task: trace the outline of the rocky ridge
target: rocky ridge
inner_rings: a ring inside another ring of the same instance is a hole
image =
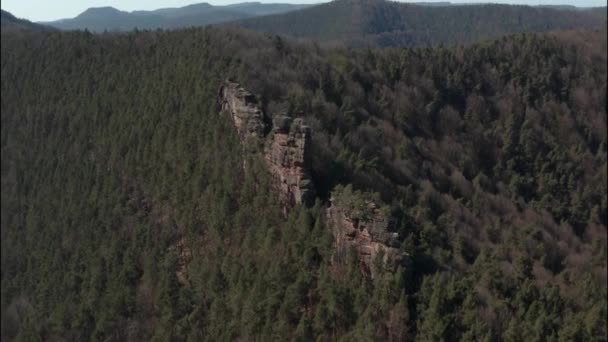
[[[229,114],[237,131],[245,151],[258,152],[260,144],[264,142],[263,155],[272,177],[273,188],[278,193],[285,213],[296,205],[310,205],[315,198],[314,189],[309,172],[310,168],[310,129],[301,118],[293,119],[287,116],[280,116],[275,119],[270,130],[265,121],[265,117],[255,97],[237,83],[227,81],[220,90],[220,100],[222,111]]]
[[[255,96],[234,82],[226,81],[219,93],[222,112],[229,115],[236,129],[245,151],[257,153],[261,150],[272,179],[273,189],[277,192],[285,214],[297,205],[311,205],[315,199],[315,191],[310,172],[311,168],[310,155],[311,130],[300,117],[295,119],[288,116],[279,116],[275,117],[270,128],[266,123],[264,113],[259,106]],[[386,210],[360,192],[354,191],[349,187],[337,187],[331,200],[331,205],[327,210],[327,219],[333,234],[336,249],[335,260],[341,259],[351,248],[356,251],[362,272],[372,277],[376,271],[375,262],[380,254],[385,265],[396,265],[402,262],[403,254],[398,247],[398,234],[389,232],[390,216]],[[258,148],[263,144],[263,149]]]

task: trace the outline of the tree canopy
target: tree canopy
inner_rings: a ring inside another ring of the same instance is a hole
[[[205,28],[170,32],[152,31],[96,35],[86,32],[3,32],[1,38],[1,281],[2,339],[22,341],[41,340],[362,340],[602,341],[606,339],[607,171],[606,100],[606,31],[583,31],[548,34],[519,34],[467,46],[412,49],[326,49],[314,44],[227,28]],[[305,118],[312,129],[312,174],[319,198],[312,208],[298,207],[284,217],[262,160],[243,152],[229,118],[221,115],[216,93],[226,78],[235,79],[255,95],[269,118],[282,115]],[[355,198],[369,196],[386,205],[409,259],[402,268],[380,271],[373,279],[363,276],[352,259],[342,264],[332,263],[332,239],[323,211],[336,188]]]

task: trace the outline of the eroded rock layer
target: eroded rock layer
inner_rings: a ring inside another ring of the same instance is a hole
[[[314,188],[311,181],[310,172],[310,128],[304,124],[303,119],[295,119],[285,116],[278,117],[274,120],[271,132],[265,137],[266,129],[263,112],[258,105],[256,98],[237,83],[227,81],[220,90],[220,102],[222,106],[222,111],[229,114],[233,122],[245,149],[251,151],[256,149],[246,149],[255,144],[250,140],[259,138],[265,140],[264,157],[273,180],[273,188],[277,191],[285,212],[299,204],[310,205],[314,200]]]
[[[227,81],[220,90],[220,102],[222,107],[222,111],[229,113],[232,120],[237,130],[239,136],[242,141],[246,140],[250,137],[257,137],[261,138],[264,136],[265,126],[263,113],[259,107],[255,96],[243,88],[237,83]]]
[[[399,248],[398,234],[389,231],[390,217],[386,208],[379,208],[374,201],[362,198],[361,192],[355,192],[340,190],[332,198],[331,205],[327,211],[328,226],[331,228],[334,239],[335,253],[334,258],[340,261],[345,258],[350,250],[354,249],[363,272],[373,277],[376,271],[377,260],[392,269],[403,263],[405,254]]]
[[[309,171],[310,167],[310,128],[303,123],[302,119],[297,119],[293,120],[289,117],[283,116],[274,121],[274,128],[268,139],[268,143],[265,150],[265,159],[273,178],[273,185],[280,196],[280,200],[288,209],[300,204],[310,205],[314,200],[315,195]]]
[[[264,119],[264,114],[253,95],[234,82],[227,82],[220,90],[220,100],[222,111],[230,115],[243,145],[243,150],[256,153],[261,151],[272,178],[272,187],[277,192],[285,214],[296,205],[312,205],[315,199],[315,191],[310,172],[310,148],[311,130],[301,118],[293,119],[287,116],[278,116],[274,118],[271,129],[267,129]],[[334,259],[339,260],[351,249],[355,250],[363,272],[373,277],[376,270],[375,262],[379,259],[385,265],[396,265],[402,262],[404,256],[397,247],[398,243],[396,233],[389,233],[389,216],[384,207],[380,208],[364,193],[353,191],[351,187],[337,187],[330,207],[327,211],[328,224],[333,233],[336,250]],[[264,144],[263,150],[256,148]]]

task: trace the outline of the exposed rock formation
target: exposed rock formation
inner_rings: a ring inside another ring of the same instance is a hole
[[[227,81],[220,90],[220,102],[222,107],[222,111],[229,113],[232,120],[236,128],[241,141],[244,141],[251,137],[264,137],[265,126],[263,113],[259,107],[255,96],[243,88],[237,83]]]
[[[334,258],[339,260],[345,258],[351,247],[355,250],[363,272],[373,277],[376,270],[375,264],[378,255],[382,253],[382,261],[385,266],[393,267],[403,262],[404,253],[399,250],[398,234],[389,232],[389,215],[385,208],[380,208],[371,200],[364,198],[361,193],[354,192],[347,186],[346,191],[341,187],[338,194],[331,198],[332,203],[327,212],[328,224],[332,230],[336,251]]]
[[[314,200],[315,195],[314,190],[309,172],[310,164],[310,128],[303,124],[302,118],[293,120],[289,117],[282,116],[274,121],[274,128],[270,135],[268,143],[265,150],[265,158],[273,179],[273,184],[280,196],[281,201],[285,206],[285,210],[300,204],[310,205]]]
[[[236,83],[227,81],[220,91],[220,101],[223,112],[229,113],[245,149],[256,151],[250,147],[258,145],[251,139],[265,139],[264,157],[273,180],[273,187],[278,193],[285,212],[299,204],[311,204],[314,199],[314,188],[311,181],[310,172],[310,159],[309,155],[310,141],[310,128],[304,124],[302,119],[293,120],[289,117],[283,116],[279,117],[275,120],[271,133],[265,138],[266,126],[264,120],[264,114],[258,105],[254,96]]]
[[[310,173],[310,142],[311,130],[300,118],[294,119],[287,116],[279,116],[274,119],[269,134],[264,119],[264,114],[254,96],[236,83],[227,81],[220,91],[220,101],[223,112],[229,114],[234,124],[245,150],[252,152],[260,152],[259,146],[264,142],[263,156],[272,177],[272,186],[277,193],[285,213],[296,205],[311,205],[315,198],[315,192]],[[377,258],[382,253],[384,265],[396,265],[403,261],[403,253],[398,249],[397,233],[389,233],[389,215],[386,208],[377,206],[370,194],[353,191],[350,186],[344,187],[339,186],[335,189],[331,205],[327,212],[328,224],[334,236],[336,251],[334,259],[339,260],[353,247],[356,252],[363,272],[373,277]]]

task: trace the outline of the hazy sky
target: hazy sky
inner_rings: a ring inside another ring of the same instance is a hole
[[[104,0],[62,0],[58,1],[40,0],[2,0],[1,5],[2,9],[6,10],[18,17],[28,19],[34,21],[47,21],[73,17],[90,7],[111,6],[124,11],[143,10],[149,10],[166,7],[178,7],[190,4],[204,2],[208,2],[214,5],[222,5],[241,2],[252,1],[256,1],[268,3],[314,3],[327,2],[322,0],[206,0]],[[567,4],[579,6],[606,6],[607,0],[451,0],[453,2],[480,2],[513,3],[534,5],[545,4]],[[450,0],[413,0],[404,2],[427,1],[450,1]]]

